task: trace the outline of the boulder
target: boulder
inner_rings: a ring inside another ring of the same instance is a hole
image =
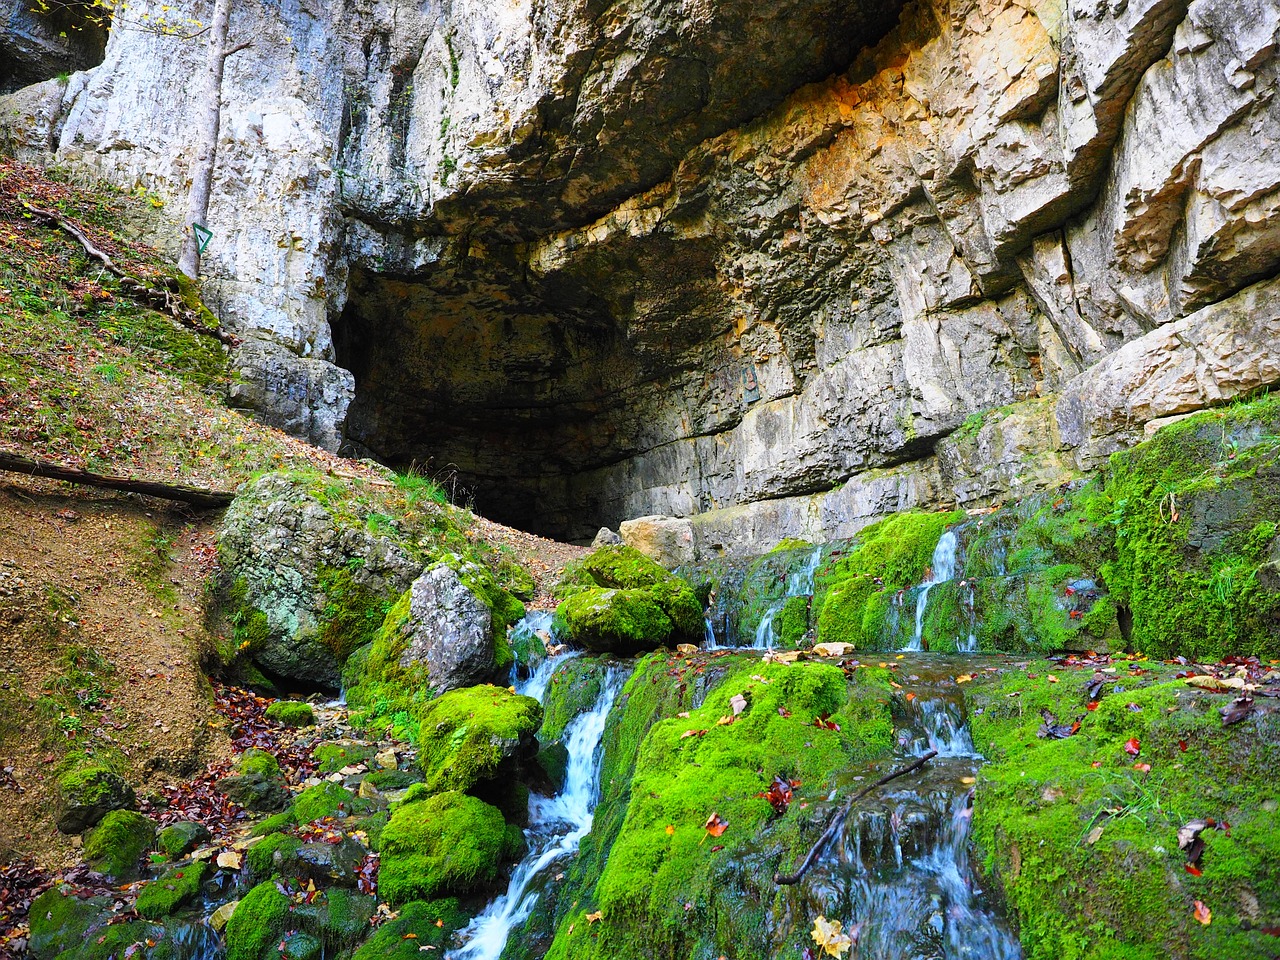
[[[639,551],[664,567],[669,569],[694,562],[696,558],[692,523],[688,519],[654,515],[624,521],[619,526],[620,541]]]
[[[87,836],[83,849],[85,858],[97,871],[116,879],[124,879],[135,873],[142,857],[154,844],[157,830],[155,822],[139,813],[126,810],[113,810],[107,814]]]
[[[282,810],[289,805],[293,797],[278,779],[259,773],[253,773],[224,778],[216,782],[215,789],[233,802],[249,810],[257,812],[272,812]]]
[[[458,571],[441,562],[426,571],[410,587],[409,621],[405,626],[406,646],[400,658],[401,665],[422,664],[431,685],[440,692],[496,679],[494,613],[478,591],[469,588]]]
[[[89,767],[69,772],[59,779],[58,786],[61,808],[56,821],[58,830],[64,833],[79,833],[96,824],[110,811],[131,808],[137,803],[133,789],[118,775],[101,767]]]
[[[449,692],[423,706],[418,717],[420,733],[418,762],[425,776],[425,793],[443,790],[469,790],[479,782],[497,778],[520,760],[533,756],[537,748],[536,733],[542,721],[541,705],[532,698],[515,694],[504,688],[484,685]]]

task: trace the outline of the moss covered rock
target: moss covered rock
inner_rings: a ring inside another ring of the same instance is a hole
[[[702,607],[690,585],[639,552],[622,544],[599,548],[572,569],[573,588],[561,591],[562,600],[556,611],[557,630],[567,641],[600,652],[613,652],[627,655],[670,643],[701,640],[703,633]]]
[[[97,823],[110,811],[131,808],[136,805],[136,797],[132,788],[118,775],[102,767],[90,766],[71,771],[59,777],[58,792],[60,805],[57,817],[57,828],[64,833],[79,833]]]
[[[287,726],[296,727],[303,727],[315,724],[314,710],[309,703],[294,701],[278,701],[268,706],[265,713],[266,718]]]
[[[160,830],[157,836],[156,849],[172,859],[182,856],[192,850],[199,844],[210,839],[211,834],[203,824],[189,821],[180,821]]]
[[[123,810],[113,810],[107,814],[87,836],[83,849],[85,858],[99,872],[115,878],[123,878],[136,872],[141,858],[154,844],[157,830],[155,822],[139,813]]]
[[[70,887],[54,887],[34,899],[29,910],[30,941],[29,950],[39,960],[52,960],[60,954],[79,945],[90,930],[104,924],[111,915],[112,899],[106,896],[82,899],[70,894]]]
[[[275,882],[267,880],[252,888],[240,901],[227,923],[225,931],[226,954],[227,960],[259,960],[268,947],[278,942],[281,935],[291,926],[291,899],[279,891]]]
[[[170,869],[155,880],[146,884],[139,895],[135,907],[139,915],[145,919],[158,920],[170,915],[178,908],[197,896],[208,865],[204,862],[196,862]]]
[[[450,692],[426,704],[419,714],[420,739],[418,760],[428,791],[468,790],[481,781],[495,778],[521,758],[530,757],[536,752],[536,733],[543,717],[538,701],[496,686],[482,685]]]
[[[380,926],[374,934],[356,950],[351,960],[420,960],[424,947],[432,947],[442,955],[454,933],[466,926],[469,917],[460,910],[456,898],[410,902],[401,907],[396,919]]]
[[[456,791],[447,791],[416,802],[403,803],[395,811],[382,833],[380,845],[379,893],[391,904],[400,904],[415,900],[430,900],[442,894],[466,894],[494,880],[503,856],[506,840],[506,824],[498,808]]]
[[[342,768],[368,762],[377,754],[378,748],[372,745],[355,741],[344,741],[340,743],[322,743],[313,750],[313,757],[318,763],[317,772],[320,776],[338,772]]]

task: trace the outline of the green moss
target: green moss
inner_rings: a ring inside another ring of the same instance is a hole
[[[304,702],[290,701],[277,701],[269,706],[265,713],[266,718],[280,723],[286,726],[299,727],[313,725],[315,721],[313,709],[310,704]]]
[[[629,590],[597,587],[583,590],[561,602],[556,611],[557,630],[569,642],[592,650],[629,655],[665,644],[674,636],[674,624],[648,590]]]
[[[172,859],[190,852],[197,844],[211,838],[208,829],[202,824],[194,822],[178,822],[160,830],[156,843],[157,849]]]
[[[136,870],[144,853],[152,847],[156,837],[156,825],[152,820],[138,813],[124,810],[113,810],[104,816],[97,827],[88,834],[83,848],[85,858],[100,872],[113,877],[123,877]]]
[[[313,757],[318,763],[317,772],[320,776],[338,772],[342,768],[368,762],[378,753],[377,747],[368,744],[349,742],[340,744],[330,743],[322,743],[313,750]]]
[[[297,837],[284,833],[275,832],[268,835],[248,849],[245,857],[250,877],[261,881],[279,871],[276,865],[275,854],[280,851],[282,861],[288,861],[295,858],[303,844]]]
[[[583,713],[591,709],[598,700],[603,685],[603,672],[598,662],[587,658],[574,658],[562,664],[550,677],[544,697],[543,720],[538,733],[539,742],[544,745],[559,741],[569,723]]]
[[[531,748],[542,717],[541,708],[537,701],[492,685],[483,685],[449,692],[422,707],[419,714],[419,762],[428,790],[467,790],[480,781],[495,777],[507,759]]]
[[[625,545],[612,545],[597,549],[583,560],[583,569],[599,586],[626,591],[646,591],[672,623],[676,634],[683,638],[701,639],[703,629],[702,609],[690,585],[635,549]]]
[[[771,549],[771,553],[783,552],[801,550],[807,550],[812,551],[815,545],[803,539],[795,538],[785,538],[780,541]]]
[[[382,833],[380,847],[379,894],[394,905],[420,899],[429,900],[442,893],[465,894],[494,879],[504,850],[506,827],[500,811],[484,802],[456,791],[447,791],[418,802],[398,806]]]
[[[391,605],[388,599],[376,593],[356,580],[353,571],[347,568],[324,568],[319,571],[318,585],[324,599],[318,635],[319,642],[333,653],[339,664],[343,664],[355,649],[373,640]]]
[[[240,901],[227,924],[225,934],[227,960],[259,960],[267,949],[291,926],[291,900],[278,890],[274,881],[268,880],[257,885]]]
[[[194,898],[199,892],[207,867],[206,862],[197,862],[171,869],[155,880],[145,885],[137,900],[135,908],[140,916],[146,919],[157,920],[172,914],[177,908]]]
[[[292,808],[289,810],[273,815],[257,823],[252,830],[252,836],[264,836],[287,829],[295,824]]]
[[[108,898],[81,899],[66,892],[69,888],[55,886],[34,899],[31,903],[29,914],[30,930],[29,949],[38,960],[49,960],[83,942],[88,932],[105,921],[110,916],[111,902]]]
[[[339,887],[331,887],[310,904],[304,904],[294,909],[300,925],[321,939],[330,952],[343,955],[368,934],[370,929],[370,920],[375,910],[377,898]]]
[[[973,831],[984,869],[1001,882],[1028,960],[1100,960],[1114,956],[1177,957],[1229,960],[1266,956],[1271,944],[1249,925],[1280,910],[1280,882],[1271,866],[1280,848],[1280,825],[1266,808],[1280,751],[1280,718],[1265,716],[1223,728],[1217,709],[1225,699],[1201,693],[1171,676],[1179,668],[1145,664],[1110,675],[1103,698],[1094,712],[1083,708],[1094,670],[1035,662],[986,686],[980,681],[969,690],[974,740],[990,761],[979,774]],[[1206,831],[1201,877],[1187,874],[1177,840],[1178,827],[1196,816],[1230,822],[1230,833]],[[1043,709],[1065,722],[1080,719],[1080,732],[1061,741],[1036,737]],[[1193,919],[1196,899],[1213,909],[1213,923],[1205,928]],[[1137,769],[1124,744],[1131,737],[1140,743],[1138,762],[1150,764],[1150,772]]]
[[[414,770],[391,769],[393,770],[376,770],[366,775],[365,780],[381,791],[401,789],[407,788],[422,780],[421,774]]]
[[[797,803],[780,819],[760,795],[775,774],[803,781],[808,796],[825,795],[838,771],[890,753],[894,730],[887,701],[888,685],[881,672],[860,671],[851,683],[840,668],[822,664],[763,664],[753,658],[733,663],[699,709],[653,723],[640,746],[621,828],[605,860],[584,847],[584,854],[603,867],[596,884],[588,884],[578,909],[564,915],[549,956],[643,956],[673,958],[693,955],[697,934],[690,926],[691,916],[715,926],[714,913],[727,923],[725,940],[744,950],[743,930],[763,925],[761,895],[771,900],[777,893],[767,875],[754,893],[743,895],[740,884],[753,882],[736,859],[761,845],[791,854],[813,842]],[[583,927],[583,912],[602,910],[605,918],[592,938],[570,935],[569,926]],[[729,823],[728,830],[709,846],[704,825],[713,812]],[[639,695],[650,682],[650,668],[639,669],[623,694]],[[717,722],[733,714],[732,697],[742,695],[747,704],[731,725]],[[821,714],[837,720],[840,731],[816,727],[812,721]],[[611,811],[604,811],[603,828],[608,830]],[[723,891],[731,885],[740,887],[730,896]],[[627,702],[626,713],[641,706]],[[610,777],[620,771],[616,759]]]
[[[372,937],[359,947],[351,960],[420,960],[424,947],[432,947],[442,955],[454,933],[466,926],[469,917],[460,910],[456,898],[410,902],[402,907],[397,918],[379,927]]]
[[[281,774],[280,766],[274,755],[265,750],[254,748],[249,748],[242,753],[237,761],[237,768],[240,774],[244,776],[254,775],[269,779],[278,778]]]
[[[772,625],[776,639],[775,646],[782,649],[796,649],[807,636],[809,622],[810,596],[796,596],[787,599],[774,618]]]
[[[949,513],[903,513],[893,515],[863,530],[856,546],[818,570],[814,606],[817,610],[817,639],[824,642],[849,642],[860,648],[880,646],[886,633],[886,615],[893,595],[922,581],[930,563],[933,551],[946,527],[965,519],[962,510]]]
[[[305,824],[328,817],[336,817],[340,815],[360,815],[371,811],[371,802],[355,796],[351,791],[336,783],[325,782],[308,788],[297,795],[290,812],[293,821],[299,824]]]

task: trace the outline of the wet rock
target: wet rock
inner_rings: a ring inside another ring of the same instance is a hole
[[[172,868],[144,886],[138,897],[135,908],[144,919],[159,920],[171,914],[198,895],[208,864],[204,862],[196,862]]]
[[[39,960],[50,960],[82,942],[88,931],[101,924],[111,915],[112,900],[108,897],[79,898],[69,894],[70,887],[55,886],[32,901],[29,913],[30,921],[29,951]]]
[[[64,833],[79,833],[99,822],[109,811],[135,807],[136,799],[133,789],[118,775],[100,767],[87,767],[67,773],[58,780],[58,790],[61,807],[57,820],[57,828]]]

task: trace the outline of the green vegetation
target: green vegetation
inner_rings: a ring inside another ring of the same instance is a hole
[[[198,894],[207,866],[205,862],[196,862],[171,869],[155,880],[145,885],[137,900],[135,908],[144,919],[159,920],[171,914],[179,907],[192,899]]]
[[[817,636],[820,642],[849,642],[861,649],[875,649],[883,642],[889,605],[896,593],[921,582],[928,568],[933,551],[946,528],[966,518],[962,511],[930,514],[912,512],[893,515],[861,531],[857,546],[837,559],[830,560],[817,572],[814,605],[818,609]]]
[[[380,842],[382,860],[379,875],[379,894],[394,905],[416,900],[429,900],[444,892],[464,894],[494,879],[505,847],[506,825],[500,811],[478,799],[455,791],[447,791],[422,800],[400,803],[383,831]]]
[[[84,844],[84,856],[99,872],[115,878],[122,878],[134,872],[144,853],[153,846],[156,836],[156,826],[154,822],[141,814],[126,810],[112,810],[104,816],[97,826],[88,835]]]
[[[420,960],[424,947],[431,947],[442,954],[452,935],[467,924],[469,917],[460,910],[456,898],[438,900],[409,902],[401,908],[396,919],[381,926],[353,955],[352,960]]]
[[[240,901],[227,924],[225,934],[227,960],[259,960],[270,945],[278,941],[281,934],[291,926],[291,900],[278,890],[274,881],[268,880],[257,885]]]
[[[469,790],[478,782],[496,777],[505,761],[531,747],[542,718],[541,706],[535,700],[489,684],[449,692],[423,705],[419,715],[418,763],[424,774],[426,787],[431,792],[446,790]]]
[[[297,727],[309,726],[315,723],[314,713],[310,704],[304,702],[290,701],[277,701],[269,706],[265,713],[266,718],[280,723],[286,726]]]
[[[1280,911],[1280,882],[1271,866],[1280,843],[1280,827],[1274,815],[1274,771],[1280,759],[1280,715],[1266,714],[1226,728],[1217,712],[1229,700],[1202,693],[1171,677],[1177,668],[1135,661],[1109,678],[1097,709],[1085,710],[1093,671],[1039,663],[969,689],[974,740],[990,761],[980,772],[973,830],[986,871],[1000,880],[1029,960],[1101,960],[1105,957],[1233,960],[1268,956],[1272,946],[1265,934],[1248,928]],[[1231,824],[1229,831],[1205,830],[1200,876],[1184,870],[1186,854],[1178,849],[1177,830],[1190,819],[1206,817]],[[1065,723],[1080,719],[1080,732],[1064,739],[1037,738],[1043,709]],[[1213,910],[1213,922],[1205,927],[1193,917],[1197,899]],[[1139,745],[1136,758],[1124,748],[1130,737]]]

